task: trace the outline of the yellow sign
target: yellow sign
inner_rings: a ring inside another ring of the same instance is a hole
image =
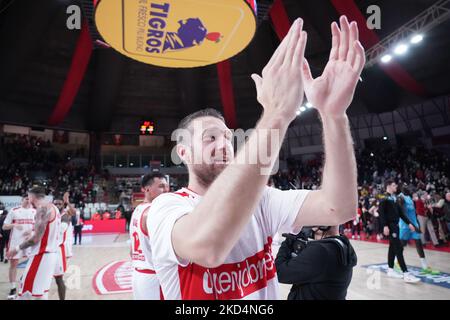
[[[106,42],[119,52],[133,59],[149,64],[166,67],[183,68],[202,66],[216,63],[227,59],[239,53],[251,42],[256,30],[256,16],[251,4],[245,0],[102,0],[97,3],[95,14],[95,21],[98,30]]]

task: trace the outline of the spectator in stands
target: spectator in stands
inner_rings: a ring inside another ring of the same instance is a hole
[[[427,209],[425,205],[425,201],[424,201],[427,197],[426,193],[419,197],[417,193],[413,193],[413,200],[415,205],[417,216],[419,222],[421,233],[421,240],[424,246],[426,244],[426,240],[425,236],[427,229],[432,242],[436,246],[439,244],[435,233],[432,221],[427,213]]]
[[[450,191],[448,191],[445,196],[444,213],[445,218],[447,225],[447,229],[450,230]],[[447,234],[447,240],[449,240],[450,234]]]
[[[383,238],[382,234],[382,230],[380,226],[380,220],[378,211],[379,205],[379,204],[378,200],[374,199],[372,201],[368,213],[372,216],[373,230],[376,234],[376,238],[378,241],[382,239]]]
[[[93,214],[92,219],[92,220],[97,221],[102,220],[102,215],[97,211]]]
[[[84,224],[83,217],[81,214],[80,210],[77,210],[75,215],[72,218],[72,223],[74,227],[74,245],[76,245],[77,238],[78,236],[78,244],[81,245],[82,233],[82,229]]]
[[[102,219],[105,220],[109,220],[111,217],[111,213],[110,215],[109,211],[105,211],[102,216]]]
[[[444,210],[445,200],[437,193],[433,194],[434,201],[431,208],[432,215],[432,219],[435,229],[436,234],[440,245],[446,244],[446,238],[448,233],[447,226],[445,221]]]
[[[359,206],[356,212],[355,218],[352,223],[352,239],[356,239],[356,237],[359,241],[361,238],[361,222],[362,210],[362,206],[360,202],[359,205]]]

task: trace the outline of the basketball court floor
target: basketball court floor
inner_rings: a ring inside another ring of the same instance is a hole
[[[405,284],[402,279],[387,278],[385,271],[388,245],[381,243],[351,240],[358,256],[358,264],[354,269],[353,279],[348,291],[347,299],[352,300],[408,299],[419,300],[450,300],[450,253],[432,250],[424,250],[429,264],[434,268],[443,272],[440,276],[421,275],[417,272],[420,262],[414,246],[410,246],[405,249],[405,258],[410,270],[420,277],[422,281],[416,284]],[[127,234],[106,234],[104,235],[89,235],[83,236],[83,244],[73,247],[74,257],[68,260],[68,270],[64,278],[68,289],[65,297],[69,300],[101,300],[132,299],[131,289],[131,270],[129,262],[129,238]],[[8,277],[8,264],[0,263],[0,299],[5,299],[9,290]],[[58,299],[55,282],[53,283],[49,297],[50,301]],[[281,285],[281,298],[285,299],[289,291],[290,285]],[[279,247],[274,244],[273,250],[274,258]],[[20,277],[24,269],[24,262],[18,272]]]

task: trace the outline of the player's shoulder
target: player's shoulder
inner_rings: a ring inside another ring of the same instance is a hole
[[[13,207],[10,211],[11,212],[19,212],[21,208],[21,206],[15,206],[17,207]]]
[[[187,203],[191,200],[196,199],[197,195],[183,188],[175,192],[165,193],[162,194],[155,198],[152,202],[152,207],[156,207],[168,205],[171,205],[179,203],[183,203],[183,204]]]

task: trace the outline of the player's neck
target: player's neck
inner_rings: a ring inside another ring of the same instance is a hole
[[[195,179],[190,179],[188,184],[187,189],[201,196],[203,196],[206,192],[208,189],[208,187],[200,183]]]

